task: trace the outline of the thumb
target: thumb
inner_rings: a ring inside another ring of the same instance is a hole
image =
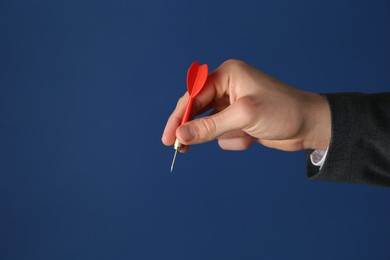
[[[252,116],[249,112],[244,103],[237,101],[222,111],[214,115],[201,118],[195,119],[184,124],[177,129],[176,135],[180,142],[186,145],[204,143],[212,140],[229,131],[234,130],[242,129],[249,123]]]

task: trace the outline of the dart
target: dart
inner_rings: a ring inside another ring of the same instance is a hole
[[[208,76],[208,68],[207,64],[199,65],[199,63],[195,61],[191,65],[187,73],[187,90],[189,95],[189,99],[185,110],[184,115],[180,124],[181,125],[185,123],[189,120],[191,112],[193,102],[196,96],[200,93],[203,88]],[[182,145],[178,139],[176,138],[174,145],[175,152],[171,166],[171,174],[175,164],[177,153],[182,147]]]

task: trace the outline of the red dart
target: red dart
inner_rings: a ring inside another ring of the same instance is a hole
[[[200,93],[203,88],[208,76],[208,68],[207,64],[201,65],[201,67],[197,61],[193,62],[188,70],[187,77],[187,90],[189,94],[189,98],[180,126],[188,121],[189,121],[190,116],[193,102],[195,97]],[[177,138],[174,144],[175,154],[171,166],[171,173],[173,170],[177,153],[182,147],[182,145]]]

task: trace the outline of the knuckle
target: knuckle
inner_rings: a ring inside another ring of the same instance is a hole
[[[201,118],[199,119],[200,129],[200,138],[207,140],[214,138],[216,134],[216,125],[215,121],[212,118],[208,117],[204,117],[206,118]]]
[[[222,67],[228,70],[232,70],[233,71],[243,68],[245,66],[245,62],[239,60],[233,59],[227,59],[222,65]]]
[[[182,116],[181,111],[184,111],[184,108],[188,98],[186,94],[184,95],[178,99],[176,106],[174,110],[171,115],[171,118],[177,121],[181,121]]]
[[[184,94],[184,95],[180,97],[178,101],[176,106],[177,108],[181,106],[181,105],[187,101],[187,94]]]
[[[247,123],[251,122],[256,115],[257,113],[257,106],[256,102],[252,101],[254,100],[250,98],[242,98],[237,101],[239,104],[237,107],[237,113],[240,117],[243,122]]]

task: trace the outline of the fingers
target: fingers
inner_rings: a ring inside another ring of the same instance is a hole
[[[241,130],[232,130],[234,131],[229,131],[223,134],[219,137],[218,138],[218,143],[221,148],[225,150],[236,150],[234,151],[242,150],[246,150],[252,144],[255,139],[243,131]]]
[[[229,83],[229,79],[230,75],[225,72],[223,67],[221,66],[218,68],[209,75],[204,87],[195,99],[195,101],[192,110],[194,116],[200,113],[205,112],[205,108],[207,110],[211,108],[216,108],[216,106],[219,106],[218,102],[222,97],[226,95]]]
[[[229,131],[225,133],[218,137],[219,141],[221,139],[232,139],[244,137],[248,136],[248,134],[241,130],[231,130],[233,131]]]
[[[177,128],[180,124],[183,116],[184,115],[185,107],[188,101],[189,97],[188,93],[184,93],[186,94],[180,98],[173,112],[168,119],[167,123],[164,130],[162,137],[162,141],[164,145],[171,146],[174,142],[176,138],[176,134],[175,133]]]
[[[222,109],[220,104],[215,103],[215,99],[224,95],[225,91],[228,87],[229,81],[229,74],[223,72],[221,67],[216,70],[210,74],[207,80],[203,89],[195,99],[193,104],[192,111],[192,116],[205,112],[209,109],[214,108]],[[179,126],[181,122],[189,97],[188,92],[182,97],[179,100],[176,107],[169,118],[166,125],[162,136],[162,140],[163,144],[168,146],[173,145],[176,137],[176,130]]]
[[[234,151],[245,150],[253,143],[254,139],[254,138],[248,135],[243,137],[238,138],[222,139],[218,139],[218,143],[221,148],[225,150],[230,150]]]
[[[267,147],[276,149],[284,151],[296,151],[304,149],[302,141],[298,139],[286,140],[269,140],[259,139],[258,142],[263,145]]]
[[[201,118],[190,121],[179,127],[176,131],[176,135],[180,142],[186,145],[201,143],[207,142],[219,137],[224,134],[230,131],[243,129],[247,125],[248,125],[252,118],[252,115],[247,111],[245,103],[239,100],[224,110],[214,115]]]
[[[183,118],[186,106],[189,99],[189,95],[186,91],[185,95],[180,98],[176,106],[176,107],[168,119],[162,136],[162,140],[163,144],[169,146],[173,145],[174,142],[176,138],[176,129],[180,126],[182,119]],[[199,110],[201,114],[202,113],[208,110],[209,106],[202,108],[200,103],[196,100],[193,102],[192,115],[193,117]]]

